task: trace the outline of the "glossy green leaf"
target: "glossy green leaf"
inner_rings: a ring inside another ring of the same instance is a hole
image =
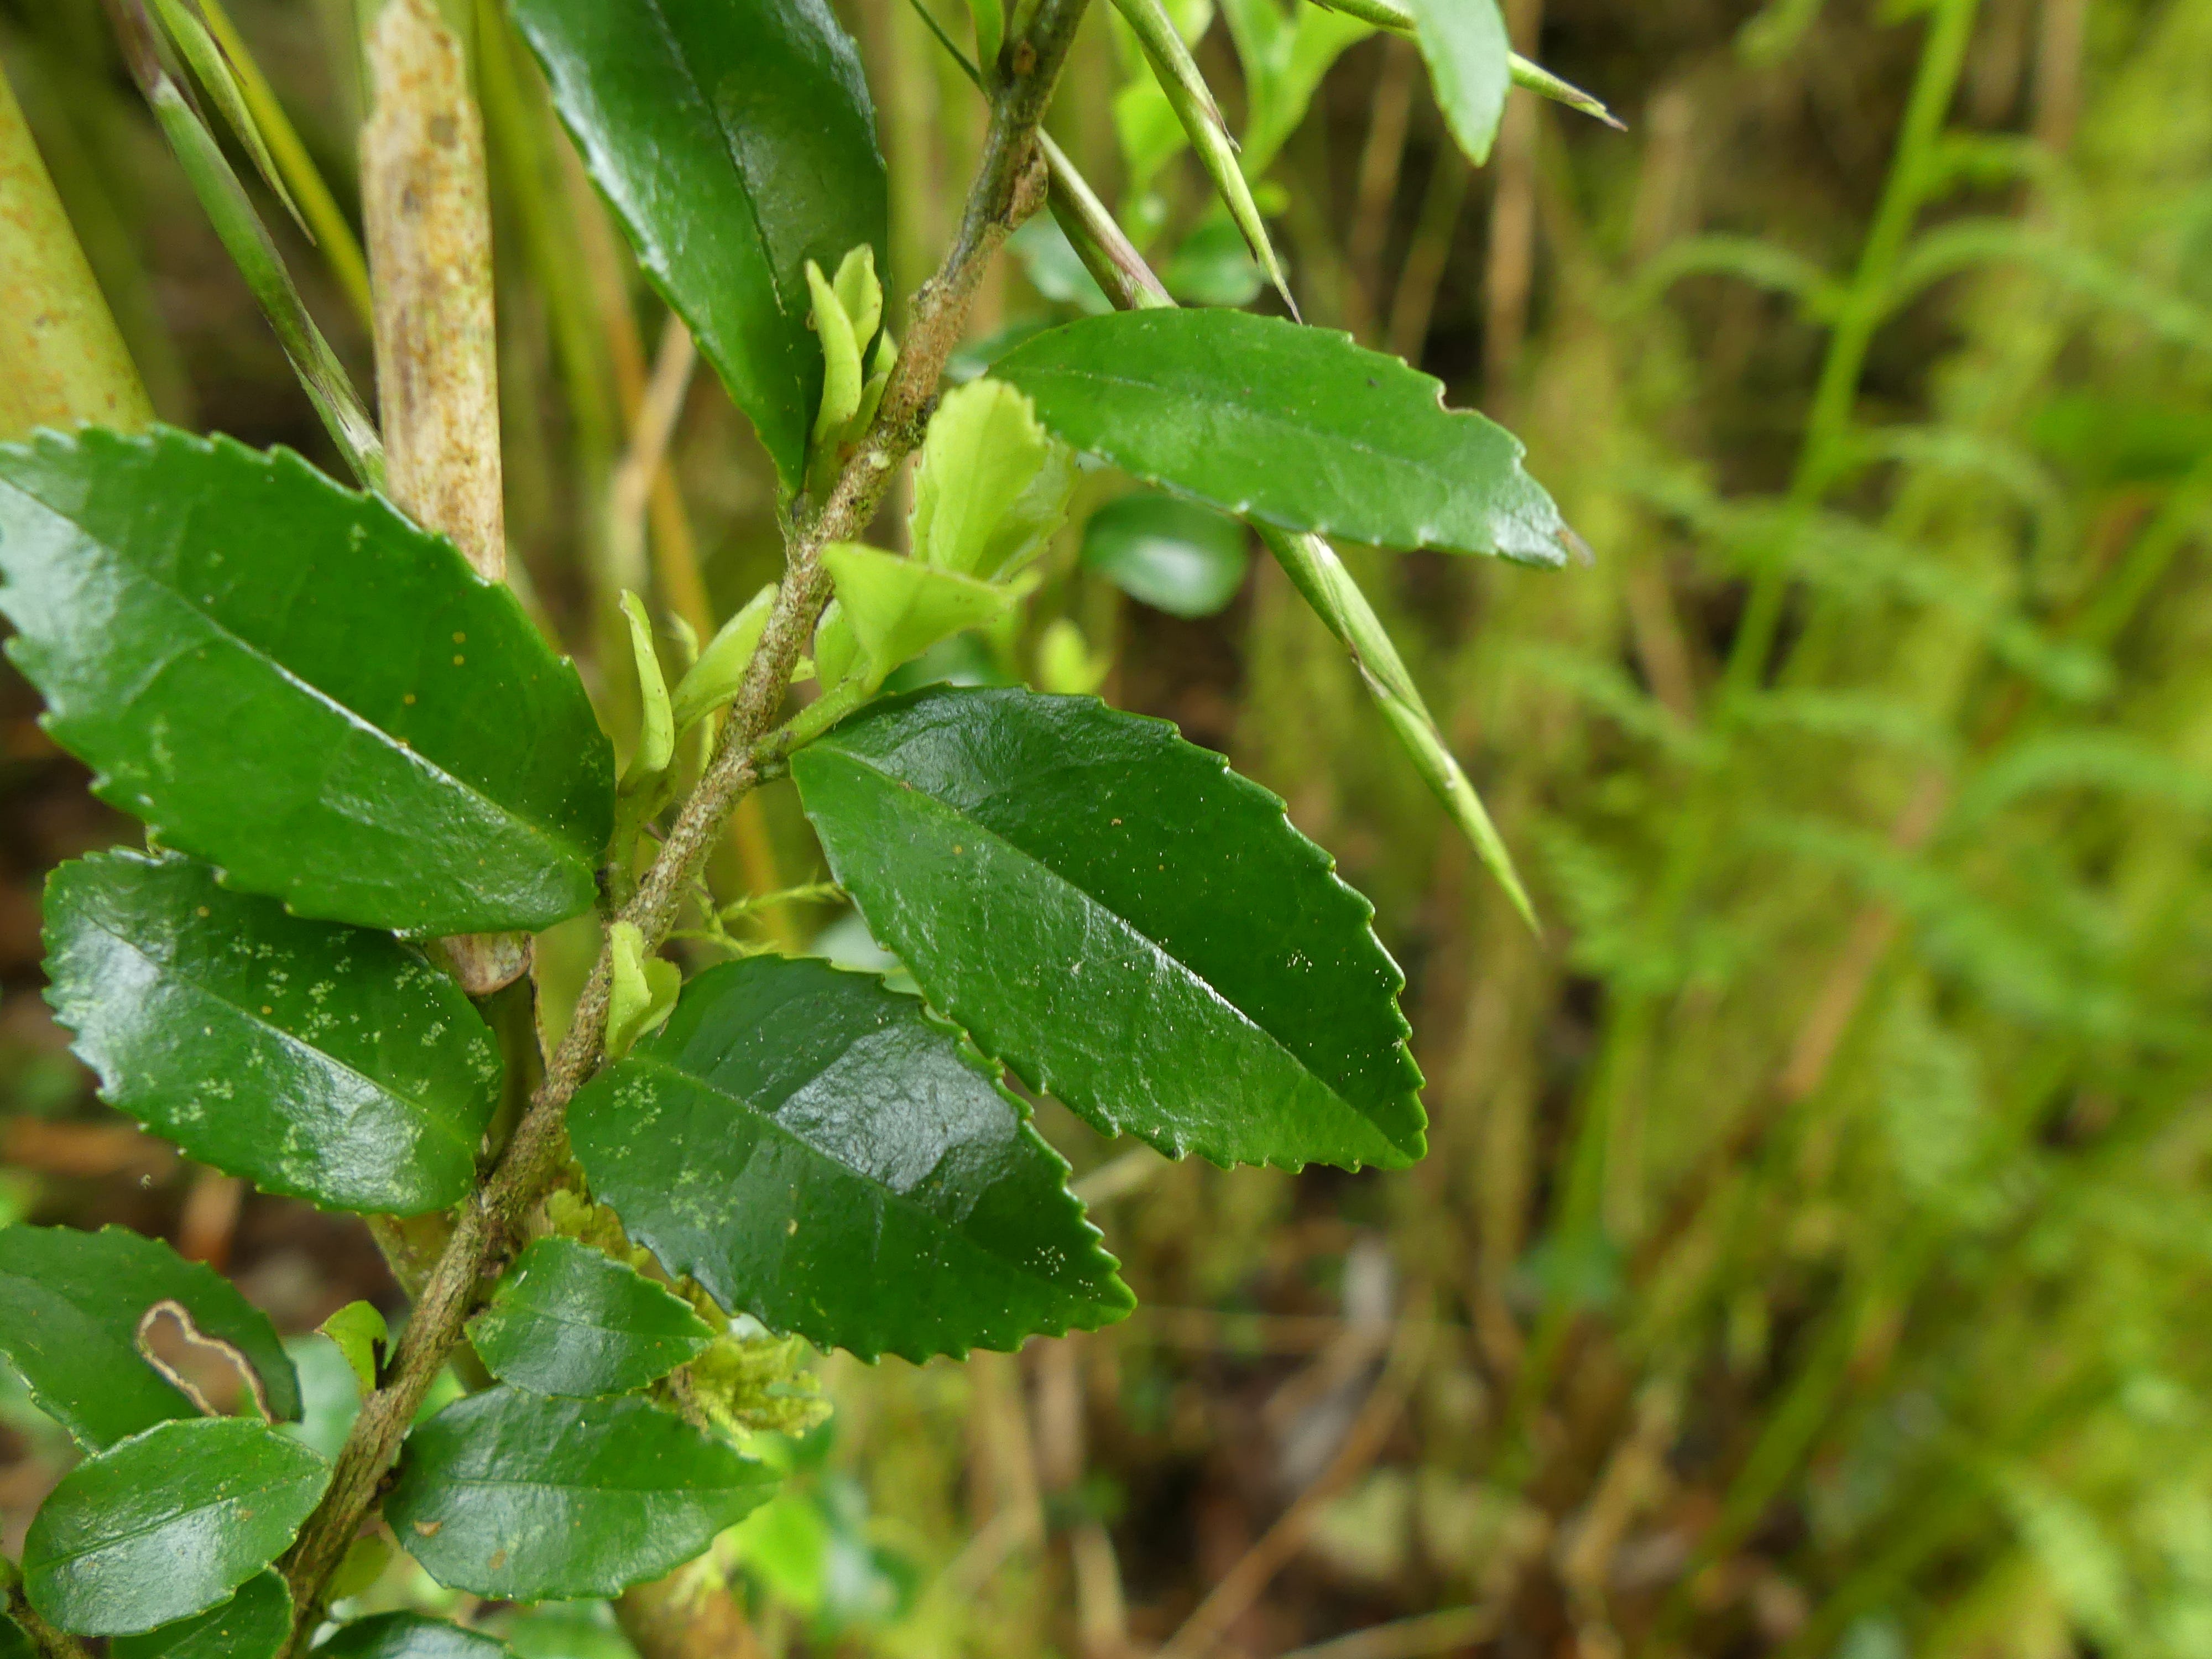
[[[330,1477],[330,1465],[311,1449],[251,1419],[213,1418],[162,1423],[90,1457],[64,1477],[31,1522],[22,1559],[26,1591],[37,1611],[58,1627],[89,1636],[148,1632],[216,1607],[279,1556],[318,1502]]]
[[[1197,504],[1154,494],[1126,495],[1100,508],[1085,525],[1081,558],[1085,568],[1109,580],[1134,599],[1170,614],[1188,618],[1212,616],[1226,607],[1241,589],[1249,564],[1247,532],[1237,521]]]
[[[485,1364],[498,1379],[538,1394],[576,1397],[612,1396],[643,1388],[702,1352],[715,1334],[683,1299],[599,1250],[567,1237],[548,1237],[532,1244],[501,1281],[489,1307],[470,1326],[471,1340]]]
[[[831,576],[842,611],[849,623],[872,681],[878,682],[891,671],[952,635],[994,624],[1011,614],[1020,596],[1018,591],[856,544],[837,543],[823,549],[821,563]],[[836,665],[832,652],[825,675]]]
[[[0,605],[20,631],[9,653],[48,702],[47,730],[97,771],[96,793],[151,824],[165,844],[221,865],[231,886],[283,899],[299,914],[399,931],[444,934],[544,927],[593,903],[595,867],[611,828],[611,757],[574,670],[548,648],[507,587],[477,578],[450,543],[415,528],[383,501],[343,490],[293,455],[161,429],[135,439],[94,430],[0,447]]]
[[[635,1396],[611,1401],[561,1400],[501,1387],[457,1401],[410,1434],[384,1513],[404,1547],[439,1583],[483,1595],[523,1601],[615,1595],[633,1583],[660,1577],[703,1550],[716,1534],[773,1494],[775,1473]]]
[[[355,1378],[364,1398],[376,1388],[380,1352],[389,1346],[390,1332],[384,1315],[369,1302],[358,1300],[346,1304],[322,1322],[317,1329],[337,1346]]]
[[[25,1380],[34,1402],[86,1447],[104,1448],[165,1420],[195,1416],[198,1408],[145,1360],[137,1343],[140,1323],[158,1303],[173,1303],[186,1310],[198,1332],[235,1350],[251,1364],[274,1417],[297,1421],[302,1407],[296,1372],[268,1319],[210,1267],[185,1261],[166,1244],[115,1226],[94,1232],[19,1225],[0,1228],[0,1352]]]
[[[1510,42],[1496,0],[1404,0],[1416,23],[1418,41],[1427,65],[1437,100],[1460,148],[1478,165],[1487,161],[1502,116],[1512,76]]]
[[[502,1066],[493,1036],[457,984],[388,934],[292,916],[276,901],[226,890],[210,867],[191,859],[117,851],[62,866],[47,883],[48,1000],[102,1082],[102,1097],[201,1160],[276,1192],[341,1210],[414,1215],[457,1203],[473,1186],[478,1146],[498,1099]]]
[[[931,420],[915,477],[910,535],[915,557],[921,563],[988,580],[1002,579],[1036,558],[1063,522],[1075,475],[1072,455],[1040,426],[1029,398],[1002,381],[986,378],[945,392]]]
[[[975,1347],[1014,1348],[1028,1335],[1096,1327],[1125,1314],[1133,1303],[1066,1185],[1066,1164],[1028,1127],[1024,1112],[953,1030],[875,978],[820,962],[761,956],[714,968],[691,981],[665,1030],[580,1092],[570,1110],[571,1139],[594,1191],[672,1273],[690,1273],[727,1307],[745,1309],[769,1325],[872,1358],[885,1350],[913,1359]]]
[[[393,1612],[354,1620],[340,1627],[323,1645],[314,1650],[314,1659],[495,1659],[511,1650],[493,1637],[415,1612]]]
[[[881,270],[887,245],[887,187],[874,113],[856,48],[823,0],[515,0],[514,15],[546,67],[556,101],[595,180],[625,226],[648,277],[681,316],[763,439],[787,489],[799,488],[825,376],[820,343],[806,325],[811,302],[804,267],[810,258],[830,271],[858,245],[872,246]]]
[[[1158,309],[1082,319],[1027,341],[998,361],[991,373],[1029,392],[1043,425],[1069,443],[1177,494],[1295,531],[1315,531],[1385,546],[1488,553],[1554,567],[1565,562],[1572,537],[1547,494],[1522,471],[1519,441],[1477,413],[1444,409],[1441,383],[1339,333],[1225,310]]]
[[[677,730],[682,732],[708,713],[735,697],[772,611],[778,590],[775,584],[767,584],[720,627],[678,685],[673,695],[672,714]]]
[[[1035,1088],[1053,1094],[1105,1133],[1135,1133],[1174,1157],[1193,1151],[1216,1162],[1403,1166],[1423,1154],[1425,1121],[1396,995],[1403,978],[1370,928],[1371,906],[1334,876],[1330,857],[1288,824],[1280,801],[1161,722],[1111,710],[1094,700],[1014,691],[940,690],[874,704],[793,757],[792,770],[837,879],[930,1000]]]
[[[248,1580],[229,1600],[192,1617],[143,1634],[118,1638],[111,1644],[110,1659],[279,1659],[289,1640],[294,1607],[283,1577],[274,1571],[264,1571]]]

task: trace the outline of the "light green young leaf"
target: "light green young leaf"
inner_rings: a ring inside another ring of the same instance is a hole
[[[672,696],[672,719],[679,733],[735,696],[771,613],[779,588],[769,582],[721,626],[678,684]]]
[[[629,787],[665,772],[672,758],[675,732],[670,698],[644,602],[635,592],[624,589],[619,601],[628,624],[642,704],[642,716],[638,744],[623,781]]]
[[[22,1555],[26,1593],[40,1614],[62,1629],[86,1635],[124,1635],[154,1630],[221,1604],[282,1553],[322,1495],[331,1468],[314,1451],[255,1420],[235,1418],[205,1418],[162,1423],[86,1460],[62,1479],[32,1522]]]
[[[922,563],[993,581],[1012,574],[1038,555],[1063,522],[1075,475],[1072,455],[1041,424],[1029,397],[1003,381],[982,378],[945,394],[929,425],[916,478],[910,532],[915,558]]]
[[[110,1659],[278,1659],[289,1642],[295,1608],[283,1577],[271,1570],[251,1577],[230,1599],[194,1616],[143,1634],[118,1637],[110,1644]]]
[[[825,368],[823,388],[812,433],[812,443],[817,453],[832,450],[859,409],[863,380],[860,344],[854,325],[832,284],[811,258],[805,264],[806,279],[812,299],[811,322],[821,345]]]
[[[988,81],[995,74],[996,65],[1003,47],[1006,23],[1003,0],[968,0],[968,6],[974,25],[978,61]]]
[[[1104,577],[1134,599],[1172,615],[1192,618],[1214,615],[1226,607],[1242,587],[1249,565],[1247,532],[1236,520],[1198,504],[1146,491],[1120,497],[1098,509],[1085,526],[1081,556],[1083,568]]]
[[[849,249],[842,260],[831,286],[850,325],[856,347],[864,354],[875,337],[883,318],[884,296],[872,246],[864,243]]]
[[[1428,66],[1437,102],[1461,149],[1478,166],[1487,161],[1502,116],[1511,77],[1510,42],[1496,0],[1407,0],[1417,24],[1417,38]]]
[[[1300,125],[1325,74],[1349,46],[1368,35],[1368,26],[1356,19],[1281,0],[1223,0],[1222,9],[1246,76],[1248,111],[1243,137],[1243,160],[1249,176],[1264,176],[1289,137]]]
[[[258,173],[311,242],[315,239],[283,179],[228,59],[205,25],[185,0],[154,0],[164,29],[248,153]]]
[[[821,689],[825,694],[836,690],[857,672],[865,671],[868,660],[850,617],[841,601],[833,598],[823,612],[816,628],[813,657]]]
[[[1096,692],[1103,683],[1111,667],[1108,658],[1092,653],[1079,628],[1071,618],[1060,617],[1047,628],[1036,647],[1036,679],[1039,689],[1050,694],[1087,695]]]
[[[870,365],[869,376],[862,389],[860,406],[854,416],[853,429],[864,434],[875,419],[897,359],[897,348],[893,337],[887,330],[878,334]]]
[[[633,922],[617,921],[611,927],[611,975],[605,1049],[611,1058],[620,1056],[641,1036],[665,1022],[681,988],[681,970],[675,963],[646,953],[642,933]]]
[[[988,582],[856,544],[836,543],[823,548],[821,562],[830,574],[842,610],[866,658],[867,673],[875,683],[943,639],[969,629],[988,627],[1011,613],[1022,595],[1017,588]]]
[[[380,1352],[389,1345],[389,1326],[381,1312],[366,1300],[356,1300],[337,1310],[317,1328],[336,1346],[356,1378],[363,1398],[376,1388]]]

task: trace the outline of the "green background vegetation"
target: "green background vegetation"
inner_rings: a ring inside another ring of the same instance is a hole
[[[1516,40],[1629,119],[1625,137],[1517,94],[1489,168],[1456,159],[1403,40],[1364,40],[1328,13],[1236,0],[1200,40],[1310,319],[1406,354],[1513,428],[1597,561],[1559,574],[1438,555],[1351,556],[1515,851],[1546,927],[1532,939],[1385,734],[1340,652],[1264,557],[1224,611],[1189,620],[1129,601],[1058,549],[1024,640],[966,650],[969,672],[1033,674],[1045,625],[1066,616],[1113,662],[1105,692],[1234,756],[1377,902],[1431,1085],[1431,1158],[1395,1176],[1218,1170],[1097,1149],[1046,1107],[1145,1305],[1111,1331],[958,1365],[820,1364],[832,1422],[789,1443],[793,1487],[721,1546],[774,1653],[1273,1655],[1365,1629],[1331,1659],[1435,1654],[2044,1659],[2212,1651],[2212,1359],[2201,1314],[2212,1265],[2207,1117],[2212,605],[2202,548],[2212,465],[2212,5],[2203,0],[1516,1]],[[694,386],[641,540],[605,509],[662,321],[550,123],[526,55],[489,25],[476,39],[495,177],[510,530],[536,604],[629,730],[620,586],[703,624],[775,574],[772,472],[708,376]],[[360,1228],[178,1164],[92,1102],[38,1002],[37,882],[58,858],[127,836],[33,725],[35,700],[10,678],[0,729],[0,1212],[43,1221],[127,1221],[228,1265],[296,1331],[360,1294],[400,1304]],[[7,0],[0,53],[161,415],[334,463],[319,426],[118,66],[94,0]],[[1243,301],[1258,285],[1188,155],[1156,155],[1103,7],[1070,72],[1054,127],[1187,299]],[[934,264],[982,131],[979,104],[902,0],[854,0],[893,174],[893,293]],[[357,94],[345,0],[240,0],[235,16],[344,204]],[[785,784],[740,817],[719,878],[732,893],[809,881],[823,870]],[[978,337],[1081,303],[1072,259],[1039,225],[985,293]],[[0,1542],[14,1550],[63,1444],[12,1398],[0,1436]],[[312,307],[363,385],[368,349],[347,275],[263,201]],[[738,918],[748,937],[864,952],[849,917],[809,902]],[[516,1630],[526,1655],[618,1652],[587,1608]],[[451,1603],[411,1569],[394,1569],[363,1606]],[[335,1350],[304,1339],[311,1393],[349,1397]],[[1093,475],[1083,512],[1127,488]]]

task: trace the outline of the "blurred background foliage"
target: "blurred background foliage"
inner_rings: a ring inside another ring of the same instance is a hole
[[[1626,137],[1516,93],[1492,165],[1475,172],[1449,146],[1409,46],[1299,0],[1178,0],[1175,11],[1237,129],[1308,319],[1407,355],[1516,431],[1597,561],[1557,574],[1442,556],[1349,555],[1516,851],[1546,925],[1531,937],[1382,732],[1342,653],[1243,537],[1094,473],[1019,636],[956,641],[921,672],[1102,690],[1235,757],[1368,894],[1401,963],[1435,1128],[1429,1162],[1402,1176],[1214,1170],[1096,1146],[1043,1104],[1145,1305],[1121,1328],[961,1365],[817,1362],[835,1417],[768,1449],[795,1471],[790,1491],[717,1547],[752,1601],[763,1654],[1206,1656],[2059,1659],[2212,1653],[2212,1139],[2207,819],[2212,797],[2212,4],[2202,0],[1508,0],[1516,42],[1627,118]],[[626,731],[627,670],[610,600],[628,585],[703,634],[775,573],[773,479],[740,419],[705,376],[689,390],[665,472],[617,489],[655,361],[673,386],[687,363],[551,123],[530,64],[485,0],[469,9],[495,185],[509,524],[533,599]],[[10,677],[0,711],[0,1212],[160,1232],[220,1262],[295,1332],[359,1294],[401,1302],[360,1227],[184,1165],[94,1102],[39,1001],[38,882],[57,860],[127,836],[35,727],[35,700]],[[0,56],[161,414],[335,462],[307,404],[121,70],[96,0],[0,0]],[[1186,301],[1271,304],[1115,19],[1097,7],[1055,112],[1055,131]],[[944,246],[982,125],[975,94],[905,0],[847,0],[868,58],[895,184],[894,283],[909,289]],[[358,94],[349,0],[234,0],[234,20],[346,211]],[[1026,229],[981,299],[971,373],[999,337],[1101,302],[1056,231]],[[793,803],[773,792],[738,823],[714,884],[732,902],[820,876]],[[732,912],[725,942],[869,956],[866,934],[820,890]],[[11,1548],[67,1451],[16,1395],[0,1396],[0,1544]],[[366,386],[358,276],[260,198],[314,312]],[[538,1659],[622,1653],[601,1613],[465,1607]],[[349,1386],[321,1339],[299,1339],[320,1435],[341,1431]],[[401,1565],[363,1605],[455,1602]]]

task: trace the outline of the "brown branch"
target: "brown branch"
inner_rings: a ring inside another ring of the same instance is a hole
[[[787,575],[710,763],[621,919],[636,924],[652,947],[664,941],[705,854],[735,805],[760,781],[763,744],[830,587],[818,556],[825,544],[861,534],[876,513],[899,466],[920,441],[945,362],[962,337],[969,305],[988,263],[1013,229],[1043,203],[1048,179],[1036,132],[1079,21],[1085,0],[1041,0],[1028,35],[1012,50],[1012,70],[994,94],[991,126],[955,245],[914,301],[912,325],[875,422],[817,509],[803,501],[787,537]],[[601,1061],[609,994],[610,954],[603,948],[563,1040],[517,1130],[489,1176],[455,1212],[454,1233],[418,1297],[383,1385],[365,1401],[325,1496],[283,1564],[298,1613],[294,1650],[319,1620],[328,1581],[374,1501],[412,1418],[507,1255],[518,1225],[567,1158],[565,1109]]]
[[[6,1612],[29,1638],[34,1651],[42,1659],[91,1659],[88,1650],[77,1638],[49,1625],[30,1603],[20,1581],[9,1583],[5,1595]],[[12,1571],[0,1557],[0,1575],[11,1575]]]

